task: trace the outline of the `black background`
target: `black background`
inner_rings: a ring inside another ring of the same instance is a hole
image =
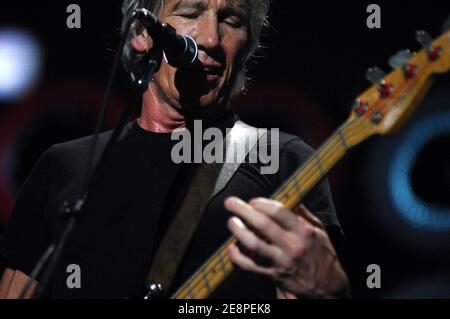
[[[415,30],[425,29],[434,36],[440,35],[442,24],[450,13],[450,6],[443,1],[430,1],[417,4],[404,1],[377,1],[381,8],[381,29],[369,29],[366,25],[368,1],[347,2],[307,1],[274,1],[270,17],[271,26],[263,36],[264,49],[259,53],[264,56],[250,66],[251,78],[248,94],[235,102],[236,110],[244,119],[255,125],[277,127],[301,135],[315,148],[341,123],[347,118],[353,99],[369,85],[365,79],[366,68],[376,65],[388,71],[387,61],[390,55],[405,47],[416,51],[421,47],[415,40]],[[341,257],[352,283],[353,297],[374,298],[396,296],[405,296],[405,291],[420,291],[413,296],[428,297],[450,296],[448,250],[444,249],[437,252],[419,251],[411,244],[400,239],[384,228],[391,220],[377,218],[379,206],[373,205],[372,192],[377,190],[367,188],[370,170],[375,169],[368,158],[377,150],[373,147],[381,138],[375,138],[358,147],[334,169],[330,176],[338,213],[347,237],[347,242]],[[99,103],[99,94],[104,90],[117,45],[120,21],[120,1],[59,1],[1,2],[0,26],[20,26],[32,31],[40,41],[45,53],[44,73],[32,95],[23,100],[0,104],[0,125],[11,125],[9,120],[14,112],[38,101],[40,96],[62,92],[58,101],[76,104],[71,98],[92,88]],[[90,116],[53,112],[43,121],[31,126],[34,130],[23,138],[18,150],[19,156],[13,173],[15,180],[15,192],[41,152],[52,143],[91,133],[95,112]],[[366,267],[370,264],[379,264],[382,270],[382,289],[368,289],[366,285]],[[117,103],[125,101],[130,97],[128,79],[122,71],[114,86],[114,98]],[[67,6],[74,2],[81,6],[81,29],[66,28]],[[289,97],[262,110],[256,106],[267,95],[277,97],[284,95]],[[423,188],[441,189],[425,177],[415,182]],[[443,137],[439,149],[442,154],[448,154],[442,145],[448,146],[448,138]],[[448,78],[442,78],[436,83],[448,88]],[[43,114],[37,112],[30,116],[35,120]],[[449,162],[441,161],[443,166],[448,170]],[[434,236],[427,243],[432,248]],[[406,289],[409,284],[415,288]]]

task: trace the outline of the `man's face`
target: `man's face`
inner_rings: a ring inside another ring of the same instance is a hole
[[[176,69],[164,62],[155,76],[157,94],[169,104],[180,110],[185,106],[202,107],[210,105],[227,103],[237,74],[242,67],[243,52],[247,45],[248,13],[244,0],[166,0],[163,7],[160,11],[158,17],[163,22],[169,23],[176,29],[177,33],[191,36],[197,42],[199,49],[199,60],[203,66],[201,71],[190,69]]]

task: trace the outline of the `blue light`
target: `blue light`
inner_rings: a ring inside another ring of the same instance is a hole
[[[390,166],[388,180],[389,193],[396,211],[410,224],[414,227],[430,231],[446,231],[450,230],[450,209],[445,209],[425,202],[415,195],[410,180],[411,171],[419,153],[424,146],[435,137],[450,134],[450,113],[439,113],[428,117],[416,124],[400,144]]]
[[[0,100],[13,100],[24,96],[33,88],[39,75],[41,67],[41,52],[40,47],[34,37],[27,32],[19,29],[0,29]]]

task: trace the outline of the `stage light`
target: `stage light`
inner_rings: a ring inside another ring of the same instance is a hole
[[[413,189],[411,181],[411,172],[418,155],[427,143],[438,137],[446,135],[450,135],[450,112],[448,113],[438,113],[423,119],[417,123],[398,146],[396,154],[392,161],[389,171],[389,193],[395,209],[405,220],[415,227],[430,231],[446,231],[450,230],[450,209],[441,207],[428,203],[417,196]]]
[[[441,77],[436,82],[410,119],[397,133],[385,138],[376,140],[366,154],[366,160],[365,183],[367,191],[365,198],[371,208],[369,212],[372,220],[376,223],[380,232],[391,237],[403,249],[407,249],[416,256],[421,255],[432,257],[448,256],[450,249],[450,201],[448,195],[450,180],[450,159],[448,151],[450,140],[450,116],[448,86],[450,79]]]
[[[29,93],[35,85],[38,79],[41,70],[42,54],[40,46],[35,37],[28,32],[17,28],[4,28],[0,30],[0,101],[12,101],[22,97]]]

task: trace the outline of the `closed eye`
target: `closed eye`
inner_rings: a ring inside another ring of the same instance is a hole
[[[219,16],[220,20],[234,28],[241,28],[247,25],[248,21],[247,15],[239,10],[235,10],[231,8],[227,8],[220,12]]]
[[[192,11],[188,12],[184,12],[176,13],[173,15],[178,16],[184,18],[190,19],[194,19],[198,17],[199,17],[200,13],[195,11]]]
[[[237,28],[241,28],[244,24],[242,20],[240,18],[236,17],[231,17],[224,19],[224,22],[232,27]]]
[[[179,8],[171,13],[176,16],[185,18],[190,19],[194,19],[200,16],[203,11],[199,8],[195,7],[181,7],[183,8]]]

